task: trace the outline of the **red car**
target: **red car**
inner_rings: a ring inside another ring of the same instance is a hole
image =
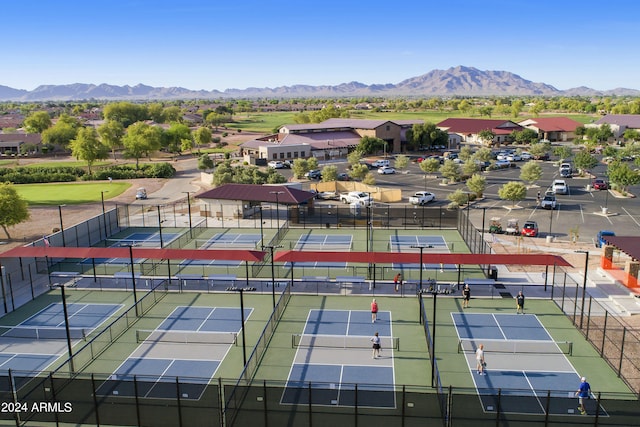
[[[536,222],[534,221],[526,221],[524,225],[521,230],[521,234],[522,236],[533,237],[537,237],[538,235],[538,227]]]
[[[597,190],[606,190],[608,189],[608,185],[607,182],[602,179],[595,179],[592,184],[593,188]]]

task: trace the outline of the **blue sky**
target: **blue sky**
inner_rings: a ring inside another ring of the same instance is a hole
[[[535,1],[502,0],[394,1],[324,0],[320,2],[281,0],[207,0],[203,1],[129,0],[62,1],[35,0],[3,2],[0,85],[31,90],[42,84],[103,83],[122,85],[180,86],[191,89],[222,90],[230,88],[273,87],[298,84],[333,85],[354,81],[370,84],[396,83],[431,71],[462,65],[485,70],[502,70],[515,73],[528,80],[550,84],[560,89],[584,86],[603,90],[621,87],[640,89],[640,37],[637,32],[640,2],[625,0],[602,3],[575,0]]]

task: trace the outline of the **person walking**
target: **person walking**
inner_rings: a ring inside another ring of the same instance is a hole
[[[377,320],[378,306],[378,305],[375,298],[372,300],[371,307],[372,323],[373,323]]]
[[[378,332],[375,332],[374,336],[369,340],[373,343],[372,349],[373,347],[372,354],[372,358],[375,358],[374,359],[380,355],[381,349],[381,339]]]
[[[519,291],[519,292],[516,298],[517,303],[517,307],[516,314],[520,313],[524,314],[524,310],[525,296],[524,296],[522,291]]]
[[[537,193],[537,205],[540,205],[541,199],[541,193],[539,190]]]
[[[484,353],[484,348],[483,344],[480,344],[477,349],[476,352],[477,369],[477,373],[480,375],[484,375],[484,369],[486,365]]]
[[[465,285],[462,292],[463,298],[463,308],[468,308],[471,294],[469,286],[466,283]]]
[[[590,384],[586,381],[586,377],[581,377],[581,383],[578,390],[574,393],[578,396],[579,404],[578,409],[582,415],[586,415],[586,409],[584,404],[584,400],[589,398],[591,389],[590,388]]]
[[[395,292],[398,292],[402,283],[402,275],[403,274],[399,273],[394,277],[394,284]]]

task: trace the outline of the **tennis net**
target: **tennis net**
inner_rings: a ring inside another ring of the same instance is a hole
[[[138,343],[143,342],[177,343],[186,344],[237,344],[237,333],[229,332],[216,332],[182,331],[160,330],[136,330],[136,340]]]
[[[223,250],[225,249],[230,250],[255,249],[259,242],[241,241],[225,241],[205,239],[195,239],[195,244],[197,248],[202,249],[210,249]]]
[[[129,239],[105,239],[104,241],[105,247],[137,247],[160,248],[160,240],[158,239],[137,240]],[[162,243],[168,243],[169,241],[167,238],[167,241]]]
[[[475,352],[480,344],[484,344],[484,353],[518,353],[541,354],[558,354],[562,353],[570,355],[572,354],[573,343],[569,341],[545,341],[523,340],[480,340],[464,339],[459,341],[458,346],[458,353],[465,352]]]
[[[339,243],[331,244],[311,243],[307,243],[297,242],[292,249],[303,251],[334,251],[338,252],[343,251],[350,251],[352,248],[352,243]]]
[[[298,334],[292,334],[292,347],[317,347],[338,348],[349,349],[372,348],[371,337],[365,336],[330,335]],[[400,350],[400,342],[398,337],[381,337],[381,348],[388,349]]]
[[[46,327],[42,326],[38,327],[16,326],[0,326],[0,336],[10,338],[18,338],[42,340],[52,340],[67,339],[66,327]],[[74,339],[86,339],[87,331],[81,328],[69,328],[69,338]]]

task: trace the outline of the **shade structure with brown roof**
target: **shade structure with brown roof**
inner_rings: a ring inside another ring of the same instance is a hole
[[[304,203],[315,197],[314,193],[282,185],[266,185],[244,184],[227,184],[205,192],[195,197],[202,199],[227,200],[236,200],[254,202],[262,202],[277,203],[287,205],[296,205]]]

